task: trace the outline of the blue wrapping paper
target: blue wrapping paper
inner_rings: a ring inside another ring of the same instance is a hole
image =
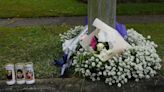
[[[127,37],[127,33],[125,25],[121,24],[117,22],[116,23],[116,29],[123,38],[126,38]]]

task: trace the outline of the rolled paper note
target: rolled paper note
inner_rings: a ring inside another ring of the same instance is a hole
[[[33,63],[31,62],[27,63],[26,62],[24,69],[25,67],[25,74],[26,84],[31,84],[35,83],[35,78],[34,74]]]
[[[6,80],[7,85],[11,85],[15,84],[15,75],[14,68],[14,64],[7,64],[5,67],[6,72],[6,76],[7,82]]]
[[[25,82],[25,77],[24,64],[22,63],[18,63],[15,65],[16,75],[16,80],[17,84],[24,84]]]

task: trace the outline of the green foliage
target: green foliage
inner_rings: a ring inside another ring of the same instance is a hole
[[[0,18],[17,17],[40,17],[63,16],[83,16],[87,15],[87,4],[80,2],[77,0],[0,0]],[[162,3],[128,3],[118,4],[117,7],[117,15],[132,15],[149,14],[163,14],[164,12],[164,6],[163,8],[164,2],[160,2]]]
[[[163,0],[117,0],[118,3],[132,3],[130,2],[137,3],[142,3],[155,2],[163,2]]]
[[[164,6],[163,8],[164,2],[162,3],[132,3],[118,4],[117,10],[117,14],[120,15],[136,15],[151,14],[164,14]]]
[[[87,7],[86,7],[87,5],[77,1],[78,0],[0,0],[0,16],[1,18],[14,17],[36,17],[53,16],[69,16],[76,15],[74,16],[81,15],[85,15],[86,13]]]

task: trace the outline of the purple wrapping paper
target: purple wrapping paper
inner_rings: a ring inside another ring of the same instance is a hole
[[[127,33],[125,25],[121,24],[117,22],[116,23],[116,29],[124,39],[125,38],[127,37]]]

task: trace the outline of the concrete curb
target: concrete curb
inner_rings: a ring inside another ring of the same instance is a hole
[[[122,88],[118,88],[116,85],[110,86],[109,86],[103,82],[93,82],[82,79],[74,78],[67,78],[61,79],[63,78],[45,79],[37,79],[35,84],[31,85],[25,85],[27,84],[22,85],[18,85],[16,84],[12,86],[9,86],[5,84],[5,81],[0,81],[0,92],[163,92],[164,88],[164,78],[162,77],[157,77],[159,78],[155,78],[142,80],[138,82],[129,82],[121,87]]]

